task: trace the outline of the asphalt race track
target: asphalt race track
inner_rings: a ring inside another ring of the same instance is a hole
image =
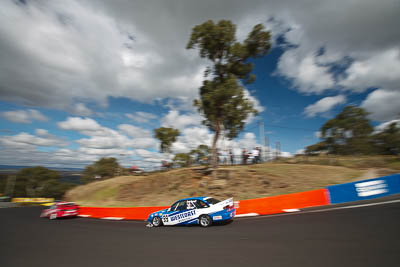
[[[237,219],[230,224],[203,228],[196,226],[154,228],[146,228],[144,222],[130,221],[112,221],[78,218],[52,221],[38,217],[41,209],[37,207],[15,208],[0,208],[0,267],[8,267],[83,266],[87,267],[104,266],[160,266],[164,267],[187,266],[313,266],[375,266],[400,266],[400,202],[392,203],[357,208],[295,214],[284,216],[269,216]]]

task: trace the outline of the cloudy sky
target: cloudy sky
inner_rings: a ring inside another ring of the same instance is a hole
[[[174,152],[186,152],[200,144],[210,144],[212,135],[201,123],[202,119],[192,106],[203,78],[203,72],[209,63],[199,57],[197,51],[184,49],[193,27],[207,20],[229,19],[238,26],[237,38],[242,41],[254,25],[261,23],[272,32],[273,46],[268,56],[253,61],[257,81],[246,88],[246,92],[260,113],[258,117],[249,119],[244,132],[231,143],[224,139],[220,146],[249,149],[260,143],[258,121],[265,124],[265,133],[272,145],[279,140],[283,151],[293,154],[318,140],[318,130],[325,121],[334,116],[345,106],[350,104],[362,107],[371,113],[370,118],[376,127],[399,118],[400,111],[400,0],[317,0],[276,1],[260,0],[237,1],[233,0],[140,0],[88,1],[3,0],[0,7],[0,164],[13,165],[35,165],[77,167],[86,165],[101,157],[116,156],[125,166],[136,165],[145,168],[158,165],[164,156],[158,153],[158,142],[153,138],[152,130],[161,126],[171,126],[179,129],[182,133],[173,147]]]

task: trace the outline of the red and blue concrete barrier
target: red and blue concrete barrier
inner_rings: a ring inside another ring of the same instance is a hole
[[[327,188],[297,193],[269,197],[236,201],[236,214],[240,216],[250,216],[276,214],[286,212],[297,211],[304,208],[349,202],[377,198],[400,193],[400,174],[397,174],[388,176],[349,183],[328,186]],[[133,220],[145,220],[150,213],[167,208],[164,205],[159,207],[136,207],[122,208],[100,207],[81,207],[80,212],[82,217],[88,217],[120,220],[118,219]]]
[[[148,215],[153,212],[167,208],[163,206],[157,207],[100,207],[80,207],[80,216],[83,217],[99,218],[104,219],[119,220],[117,219],[132,220],[143,220],[147,219]]]
[[[239,201],[238,206],[236,210],[237,215],[249,214],[258,215],[264,215],[280,213],[288,211],[295,211],[293,210],[309,207],[328,205],[329,203],[329,199],[326,189],[319,189],[315,190],[297,193],[283,195],[268,197],[255,199],[243,200]]]
[[[328,185],[327,189],[329,193],[330,200],[330,204],[336,204],[370,199],[382,197],[400,193],[400,174],[396,174],[394,175],[386,176],[378,178],[359,181],[348,183],[329,186]]]

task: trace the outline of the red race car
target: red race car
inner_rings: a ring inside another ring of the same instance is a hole
[[[47,217],[52,220],[55,219],[65,217],[70,217],[77,216],[79,213],[79,206],[76,204],[72,202],[57,202],[48,208],[44,209],[41,213],[40,217]]]

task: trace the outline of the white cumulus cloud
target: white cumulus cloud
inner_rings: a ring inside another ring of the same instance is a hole
[[[71,113],[75,115],[81,116],[85,116],[85,117],[93,115],[93,111],[86,106],[85,104],[81,103],[76,103],[75,106],[74,104],[70,110]]]
[[[135,126],[128,124],[122,124],[117,127],[121,130],[121,131],[131,137],[136,138],[150,137],[152,136],[152,132],[149,130],[145,129]]]
[[[158,98],[167,98],[173,96],[183,96],[193,98],[197,93],[197,89],[201,84],[202,73],[205,66],[201,58],[190,56],[196,52],[189,52],[182,46],[166,44],[167,39],[154,35],[141,27],[142,21],[126,21],[116,14],[112,14],[101,2],[95,3],[72,0],[64,3],[53,1],[28,1],[24,4],[13,1],[4,1],[0,10],[0,83],[2,87],[0,99],[19,103],[67,110],[76,115],[89,116],[93,113],[83,103],[73,104],[77,101],[93,102],[105,106],[109,97],[123,97],[144,102],[151,102]],[[143,11],[133,7],[131,16],[135,17]],[[24,41],[21,43],[21,32],[24,32]],[[122,3],[115,3],[116,8],[122,7]]]
[[[351,64],[351,66],[345,71],[346,77],[340,84],[351,90],[363,91],[371,87],[376,87],[399,91],[400,91],[400,46],[386,50],[377,52],[363,59],[357,60]]]
[[[90,118],[70,117],[68,117],[66,121],[60,122],[59,121],[58,126],[62,129],[66,130],[83,131],[97,131],[101,129],[101,126],[94,120]]]
[[[28,109],[26,110],[8,111],[0,113],[0,116],[10,121],[17,123],[31,123],[35,120],[42,121],[48,121],[48,118],[40,112],[36,110],[32,109]]]
[[[331,97],[326,97],[321,99],[315,103],[310,105],[306,107],[304,113],[305,113],[307,117],[313,117],[317,115],[317,114],[324,113],[329,111],[336,106],[342,104],[346,102],[346,97],[342,95],[337,95],[339,96]]]
[[[153,138],[151,131],[135,126],[127,124],[123,124],[119,125],[117,130],[102,126],[94,120],[90,118],[68,117],[66,121],[60,122],[58,124],[60,128],[67,130],[72,130],[88,136],[90,138],[82,138],[74,141],[82,147],[97,149],[108,149],[123,148],[127,149],[142,148],[154,148],[157,144],[157,140]]]
[[[0,137],[0,141],[4,144],[11,146],[20,147],[34,147],[38,146],[43,147],[55,147],[66,146],[66,142],[53,136],[47,134],[45,137],[41,136],[35,136],[28,133],[23,132],[13,136],[4,136]]]
[[[372,114],[369,115],[371,119],[379,121],[386,121],[398,118],[400,115],[400,91],[395,91],[382,89],[378,89],[369,94],[366,99],[362,102],[361,107]]]
[[[181,130],[189,126],[200,126],[203,119],[198,113],[193,113],[181,114],[179,111],[175,110],[170,110],[161,120],[161,125],[165,127],[170,127],[175,128]]]
[[[142,123],[146,123],[152,120],[154,120],[158,118],[158,116],[152,113],[144,112],[138,111],[140,112],[136,112],[133,114],[126,113],[125,116],[135,122]]]
[[[304,93],[313,93],[320,94],[333,87],[335,84],[332,74],[329,73],[329,68],[318,63],[316,57],[313,55],[301,53],[299,49],[288,49],[281,57],[278,62],[277,73],[291,80],[295,88]]]
[[[394,120],[389,121],[379,124],[378,126],[374,127],[374,133],[378,133],[383,131],[384,130],[389,126],[394,123],[395,123],[398,128],[400,128],[400,119],[396,119]]]

